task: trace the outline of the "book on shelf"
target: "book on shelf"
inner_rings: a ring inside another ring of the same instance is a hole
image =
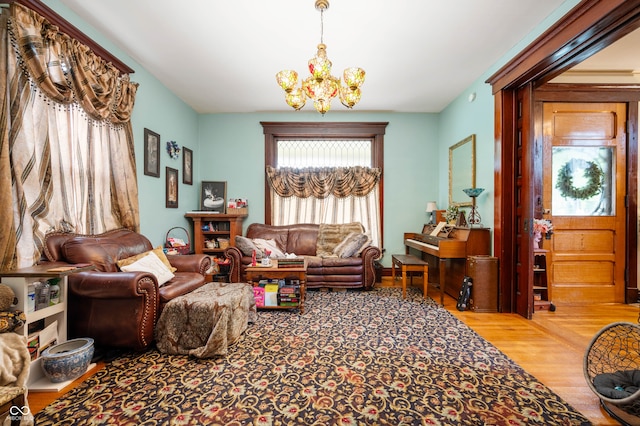
[[[58,323],[57,320],[43,328],[31,331],[27,338],[27,346],[32,361],[40,357],[40,354],[47,348],[56,344],[58,340]]]

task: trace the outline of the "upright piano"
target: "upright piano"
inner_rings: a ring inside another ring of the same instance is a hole
[[[464,277],[467,273],[466,269],[467,257],[475,255],[491,255],[490,229],[486,228],[453,227],[448,233],[440,233],[435,236],[428,233],[404,233],[404,240],[406,254],[413,254],[421,258],[429,264],[429,283],[439,283],[442,299],[444,292],[457,299]]]

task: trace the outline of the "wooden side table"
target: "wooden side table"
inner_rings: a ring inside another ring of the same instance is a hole
[[[282,279],[289,280],[298,280],[300,283],[300,301],[298,307],[301,314],[304,314],[304,306],[306,291],[306,273],[307,269],[305,263],[304,267],[288,268],[278,268],[277,264],[277,260],[272,260],[272,266],[267,267],[263,266],[248,267],[245,269],[247,281],[253,286],[257,286],[260,280],[267,279],[271,279],[278,280]],[[262,306],[257,309],[292,309],[297,308],[294,306]]]

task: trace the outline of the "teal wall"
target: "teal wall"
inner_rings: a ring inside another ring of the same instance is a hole
[[[439,115],[439,131],[438,138],[440,146],[439,153],[441,165],[438,206],[446,206],[448,201],[448,184],[447,171],[449,146],[454,144],[472,134],[476,134],[476,187],[486,188],[477,200],[477,206],[484,226],[493,228],[494,212],[494,176],[495,154],[494,119],[494,100],[491,88],[485,81],[553,24],[575,6],[581,0],[567,0],[519,43],[514,46],[497,62],[444,109]],[[470,94],[475,94],[475,100],[470,103],[469,98]]]
[[[428,219],[425,209],[427,200],[437,200],[439,208],[446,208],[448,201],[448,148],[471,134],[477,134],[477,186],[486,189],[477,202],[485,226],[493,227],[494,105],[490,87],[483,81],[580,1],[568,0],[465,91],[439,114],[341,112],[338,107],[325,116],[310,112],[199,115],[120,49],[79,18],[57,0],[45,0],[44,2],[135,70],[131,80],[140,83],[132,121],[136,145],[141,223],[141,231],[155,244],[162,244],[169,229],[174,226],[191,227],[183,213],[199,208],[200,181],[227,181],[227,197],[240,197],[249,199],[249,216],[244,224],[264,221],[264,137],[260,121],[364,121],[389,122],[385,137],[384,156],[384,247],[387,253],[382,264],[390,266],[390,254],[404,252],[403,233],[419,231]],[[178,168],[181,182],[182,158],[173,161],[165,152],[165,144],[169,139],[194,150],[193,185],[179,184],[179,209],[165,209],[165,167]],[[161,178],[145,176],[142,172],[144,127],[161,134]],[[468,102],[468,95],[476,92],[475,102]]]
[[[440,179],[438,157],[438,114],[419,114],[336,112],[332,111],[323,117],[316,112],[229,114],[202,115],[199,120],[200,144],[198,154],[200,161],[200,180],[227,181],[227,198],[247,198],[249,202],[249,216],[245,221],[245,225],[255,222],[264,222],[264,134],[260,122],[287,121],[320,122],[325,121],[347,121],[388,122],[384,139],[384,244],[387,254],[383,263],[394,253],[404,253],[403,232],[418,232],[427,220],[425,209],[427,200],[437,199]],[[196,209],[199,202],[197,198],[184,205],[188,209]]]

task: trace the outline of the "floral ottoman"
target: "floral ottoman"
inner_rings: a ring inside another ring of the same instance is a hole
[[[176,298],[167,303],[162,312],[155,329],[156,344],[159,351],[168,354],[187,354],[199,358],[207,358],[227,355],[228,346],[234,344],[249,325],[257,320],[257,314],[254,295],[252,286],[246,283],[219,283],[215,282],[206,284],[190,293]]]

